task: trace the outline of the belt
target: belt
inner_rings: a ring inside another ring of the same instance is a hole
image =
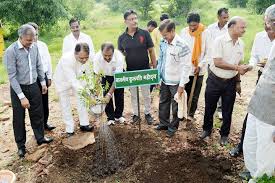
[[[224,82],[233,80],[234,78],[235,80],[235,77],[231,78],[221,78],[217,76],[209,69],[209,75],[210,75],[216,79]]]

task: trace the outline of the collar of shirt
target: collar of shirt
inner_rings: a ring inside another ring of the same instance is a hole
[[[81,39],[82,37],[83,39],[83,35],[84,36],[82,32],[80,32],[79,37],[78,39],[75,38],[73,34],[74,33],[70,33],[70,35],[71,39],[77,40],[76,41]]]
[[[233,42],[233,41],[228,31],[225,35],[225,41],[229,42]],[[236,41],[235,45],[240,44],[240,40],[239,37],[237,41]]]
[[[176,33],[175,36],[171,42],[172,43],[167,43],[169,42],[165,39],[162,40],[169,45],[174,46],[175,46],[178,38],[178,36]]]
[[[113,53],[111,61],[107,62],[104,58],[102,52],[101,53],[101,61],[107,64],[111,64],[111,63],[115,62],[115,53]]]
[[[27,51],[28,51],[22,44],[18,38],[17,45],[18,43],[18,49],[22,49],[22,48],[26,50]],[[34,47],[33,46],[33,44],[31,44],[30,48]]]
[[[226,29],[227,31],[227,28],[228,24],[224,25],[221,29],[220,28],[218,24],[218,22],[215,23],[215,28],[219,30],[220,30]]]
[[[136,31],[133,36],[134,36],[139,32],[140,28],[137,27]],[[129,35],[128,32],[128,27],[127,27],[124,33],[124,34]]]
[[[265,30],[262,36],[267,39],[272,43],[274,43],[274,41],[275,39],[274,39],[271,41],[269,37],[267,32]]]

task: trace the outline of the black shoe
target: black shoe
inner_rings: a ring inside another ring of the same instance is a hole
[[[44,127],[45,130],[50,131],[51,131],[57,127],[53,126],[52,126],[48,124],[47,123]]]
[[[201,135],[200,134],[200,139],[202,139],[202,140],[206,138],[207,136],[208,138],[211,134],[211,132],[207,131],[203,131]]]
[[[168,130],[168,127],[166,126],[162,126],[158,125],[155,129],[160,131],[163,130]]]
[[[231,157],[237,157],[242,154],[242,149],[238,146],[236,147],[232,149],[231,149],[229,153]]]
[[[134,114],[132,118],[133,122],[132,123],[134,124],[138,122],[140,119],[141,121],[140,117],[139,117],[135,115]]]
[[[152,125],[154,120],[152,116],[150,114],[146,114],[145,116],[145,120],[146,120],[148,125]]]
[[[243,180],[249,181],[252,177],[249,171],[247,170],[244,171],[240,173],[239,174],[240,178]]]
[[[222,136],[220,139],[220,145],[222,146],[226,146],[228,143],[228,137],[226,136]]]
[[[167,130],[167,135],[166,136],[170,138],[172,138],[175,134],[175,132],[173,131]]]
[[[47,144],[51,143],[53,140],[53,138],[49,137],[44,137],[42,140],[38,141],[37,142],[38,145]]]
[[[20,158],[24,158],[26,153],[26,152],[25,148],[19,148],[18,151],[18,155]]]
[[[71,133],[67,132],[66,135],[67,139],[68,138],[74,135],[74,132]]]
[[[94,130],[94,126],[90,126],[89,125],[85,126],[80,126],[80,130],[86,132],[90,132]]]

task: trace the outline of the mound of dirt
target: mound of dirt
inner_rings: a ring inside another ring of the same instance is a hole
[[[74,183],[105,182],[133,182],[156,183],[181,183],[185,182],[192,183],[213,183],[220,182],[222,183],[233,182],[228,179],[227,175],[232,175],[231,162],[225,158],[219,158],[215,156],[211,157],[206,157],[197,149],[182,150],[181,152],[172,152],[166,153],[163,148],[161,140],[152,133],[142,133],[140,136],[135,130],[131,130],[120,127],[112,127],[116,139],[115,143],[119,153],[119,169],[103,172],[97,167],[103,167],[97,165],[98,161],[96,155],[96,145],[91,145],[76,151],[70,150],[62,146],[57,150],[61,152],[54,156],[54,165],[50,170],[49,175],[43,178],[39,178],[36,182],[51,183],[60,183],[58,182]]]

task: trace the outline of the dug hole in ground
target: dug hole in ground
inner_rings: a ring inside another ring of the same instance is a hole
[[[241,182],[237,174],[243,169],[243,158],[231,158],[228,153],[231,147],[238,143],[243,120],[246,113],[247,104],[254,89],[256,78],[256,72],[249,72],[242,80],[242,86],[243,92],[241,97],[237,97],[234,109],[232,125],[230,137],[230,146],[222,147],[218,144],[219,138],[219,130],[220,122],[215,120],[215,128],[212,137],[206,141],[202,141],[198,140],[203,120],[204,106],[204,87],[202,90],[199,103],[199,107],[195,116],[197,120],[183,129],[183,123],[180,124],[180,129],[173,138],[167,138],[165,132],[157,132],[153,129],[158,122],[158,102],[159,98],[156,92],[153,95],[152,109],[155,120],[154,125],[148,126],[144,120],[142,96],[141,97],[141,115],[142,119],[141,134],[138,130],[138,126],[134,126],[130,124],[124,125],[117,125],[109,127],[104,126],[103,130],[107,131],[107,141],[99,143],[97,139],[99,130],[95,131],[95,143],[89,145],[83,148],[76,150],[68,149],[62,142],[64,135],[64,124],[62,119],[57,97],[52,86],[49,90],[50,92],[50,115],[49,122],[57,127],[54,131],[47,134],[54,137],[55,141],[49,145],[43,145],[38,147],[35,142],[28,118],[26,118],[27,134],[27,144],[28,154],[24,160],[18,159],[16,145],[14,141],[12,125],[12,110],[10,106],[1,113],[1,117],[8,117],[0,125],[0,136],[6,138],[0,138],[0,168],[12,170],[16,174],[17,182],[22,183],[30,182],[61,183],[119,182],[170,183],[179,183],[183,182],[196,183],[214,183],[218,182],[223,183]],[[129,124],[131,120],[131,107],[129,90],[125,89],[125,109],[124,116]],[[0,100],[3,104],[9,101],[9,84],[0,85]],[[72,102],[74,118],[76,122],[77,135],[83,136],[79,129],[78,119],[75,104],[77,102]],[[95,123],[95,117],[91,116],[91,123]],[[109,143],[106,147],[103,143]],[[109,148],[111,152],[105,151]]]

